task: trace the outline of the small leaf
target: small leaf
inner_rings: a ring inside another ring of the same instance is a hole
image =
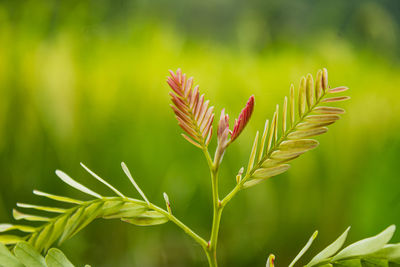
[[[72,236],[74,235],[85,227],[95,219],[99,217],[99,216],[102,211],[102,207],[104,202],[100,202],[91,205],[86,208],[85,211],[84,215],[79,221],[78,227],[75,229],[71,235]]]
[[[126,197],[123,194],[114,187],[107,182],[91,170],[87,167],[81,162],[80,165],[90,174],[96,179],[105,185],[113,191],[118,195],[123,198]]]
[[[82,201],[74,199],[67,197],[55,195],[47,193],[37,190],[33,190],[33,193],[36,195],[46,197],[50,199],[62,202],[77,204],[79,204],[83,203]]]
[[[243,184],[243,188],[245,189],[251,187],[260,183],[266,180],[267,179],[254,179],[249,181],[248,181]]]
[[[11,244],[15,244],[24,240],[23,238],[18,236],[12,235],[0,235],[0,243],[7,245]]]
[[[288,102],[287,104],[288,100],[286,96],[285,95],[284,101],[282,115],[282,133],[283,135],[286,131],[287,127],[287,108]]]
[[[306,110],[306,81],[305,77],[302,77],[300,83],[299,91],[299,95],[298,100],[299,98],[298,108],[299,116],[302,117]]]
[[[323,68],[322,79],[322,83],[323,91],[325,92],[328,87],[328,73],[326,68]]]
[[[345,112],[345,110],[341,108],[335,107],[323,106],[319,106],[321,107],[316,107],[314,110],[315,113],[326,114],[344,114]]]
[[[345,91],[349,89],[348,87],[343,86],[339,87],[333,88],[328,91],[330,93],[337,93]]]
[[[323,91],[323,86],[322,84],[323,80],[322,75],[322,71],[320,70],[319,69],[316,76],[315,85],[315,92],[316,100],[318,101],[322,95]]]
[[[296,130],[307,130],[312,129],[319,128],[333,124],[336,121],[327,121],[329,122],[314,123],[306,122],[300,123],[296,126]]]
[[[350,227],[348,227],[342,235],[338,238],[331,244],[314,257],[306,266],[313,266],[318,264],[335,254],[343,245],[347,237]]]
[[[260,168],[256,170],[252,176],[252,178],[259,179],[263,179],[275,176],[280,174],[286,171],[290,168],[290,165],[286,164],[283,164],[278,166],[269,168]]]
[[[295,85],[291,84],[290,91],[290,97],[289,101],[290,111],[290,119],[291,125],[292,127],[295,122],[295,103],[294,90],[294,86]]]
[[[269,120],[266,120],[266,121],[262,137],[260,145],[260,149],[258,157],[258,162],[260,162],[263,156],[265,144],[267,135],[268,135]]]
[[[274,136],[276,131],[275,129],[277,126],[277,117],[278,115],[276,111],[273,116],[273,118],[271,122],[270,132],[269,135],[267,148],[266,152],[268,153],[272,147],[273,142],[274,140]]]
[[[274,130],[273,134],[274,138],[274,144],[276,144],[278,139],[278,125],[279,109],[279,105],[276,105],[276,113],[275,111],[276,116]]]
[[[324,102],[329,103],[332,102],[337,102],[344,101],[350,99],[350,97],[348,96],[343,96],[339,97],[336,97],[326,98],[321,101]]]
[[[294,158],[306,152],[306,150],[300,151],[289,151],[281,150],[277,150],[273,152],[270,157],[271,159],[280,160],[285,160],[289,159]]]
[[[70,177],[65,173],[59,170],[56,170],[56,174],[61,180],[69,185],[74,188],[80,191],[93,196],[97,198],[102,198],[101,196],[88,188],[77,182]]]
[[[50,218],[46,217],[39,216],[27,214],[17,211],[19,210],[13,209],[13,216],[15,220],[22,220],[22,219],[30,221],[41,221],[46,222],[50,220]]]
[[[311,74],[309,74],[307,75],[306,88],[307,104],[309,109],[309,111],[314,103],[314,83],[313,78]]]
[[[288,162],[298,157],[300,155],[297,155],[290,158],[280,159],[272,159],[270,158],[264,161],[261,166],[264,168],[267,168],[276,166],[286,162]]]
[[[288,139],[293,139],[291,140],[306,138],[322,134],[327,132],[329,128],[323,127],[320,128],[316,128],[308,130],[300,130],[293,132],[288,135]]]
[[[333,257],[332,261],[336,261],[347,258],[352,257],[369,254],[376,252],[389,242],[392,237],[395,230],[395,226],[391,225],[383,231],[377,235],[369,238],[367,238],[352,244],[340,251],[337,255]]]
[[[40,253],[35,250],[32,246],[25,242],[19,242],[15,247],[14,249],[14,253],[18,260],[26,266],[33,267],[47,267],[45,261],[45,260],[40,254]]]
[[[156,211],[147,211],[136,217],[130,218],[123,218],[122,220],[135,225],[142,226],[149,226],[162,224],[168,222],[169,220],[166,216]]]
[[[17,259],[7,248],[4,244],[0,243],[0,266],[9,267],[24,267]]]
[[[79,207],[68,219],[65,226],[64,231],[61,236],[59,240],[59,244],[63,243],[71,234],[78,226],[79,222],[79,220],[83,215],[83,214],[85,211],[85,207],[83,206],[81,207]]]
[[[254,165],[255,160],[256,156],[258,142],[259,132],[257,131],[253,144],[252,149],[250,155],[250,156],[246,173],[247,175],[250,172]]]
[[[39,232],[34,244],[32,244],[36,250],[40,251],[48,249],[48,247],[52,244],[48,244],[48,242],[54,230],[54,224],[46,224],[43,229]]]
[[[58,217],[58,219],[54,222],[52,232],[48,239],[48,240],[45,241],[44,248],[47,249],[60,237],[65,230],[64,230],[68,220],[68,214],[65,214],[65,215]],[[31,240],[34,241],[36,240]]]
[[[121,166],[124,172],[128,178],[135,188],[145,201],[148,205],[149,207],[150,205],[150,203],[143,191],[140,188],[133,178],[133,177],[129,169],[125,163],[123,162],[121,162]]]
[[[74,267],[74,266],[67,258],[60,249],[53,248],[49,250],[49,251],[45,258],[46,264],[47,262],[48,267]]]
[[[311,139],[301,139],[297,140],[292,140],[284,141],[280,144],[279,148],[280,150],[289,151],[307,151],[312,149],[318,146],[319,144],[319,142],[315,140]]]
[[[317,236],[318,235],[318,231],[315,231],[307,243],[299,253],[289,265],[289,267],[293,267],[293,266],[304,254],[309,248]]]
[[[14,230],[18,230],[24,232],[30,233],[35,231],[37,229],[34,227],[24,225],[20,225],[4,224],[0,224],[0,232],[4,232]]]
[[[65,213],[66,210],[64,209],[59,208],[55,207],[51,207],[41,206],[29,204],[21,203],[17,203],[17,207],[26,208],[34,209],[42,211],[52,212],[57,213]]]
[[[328,115],[310,115],[306,117],[306,121],[308,122],[315,123],[323,123],[328,122],[335,121],[341,118],[340,117],[340,116],[334,114],[330,114]]]

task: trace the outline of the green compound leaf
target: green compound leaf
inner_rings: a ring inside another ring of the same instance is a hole
[[[55,248],[51,248],[45,258],[46,263],[48,267],[74,267],[74,266],[60,250]]]
[[[38,251],[46,251],[57,239],[60,244],[73,236],[94,220],[98,218],[111,219],[120,219],[133,224],[142,226],[149,225],[156,225],[164,223],[169,220],[166,215],[149,208],[146,202],[134,199],[117,197],[102,197],[102,199],[87,201],[68,209],[65,209],[64,213],[50,219],[42,225],[35,228],[29,228],[30,232],[25,236],[21,237],[12,235],[0,235],[0,242],[6,244],[14,244],[25,240]]]
[[[344,110],[338,107],[324,106],[320,104],[346,100],[350,98],[345,96],[330,97],[332,93],[344,92],[347,87],[339,87],[329,90],[326,69],[318,71],[314,84],[313,77],[309,74],[301,79],[296,100],[294,86],[292,85],[290,89],[290,96],[284,100],[282,112],[281,127],[278,125],[279,111],[278,105],[273,117],[270,128],[265,127],[258,153],[257,162],[248,166],[253,166],[242,180],[241,185],[244,189],[255,185],[270,177],[278,175],[284,172],[288,169],[287,164],[281,164],[291,161],[304,153],[318,146],[319,143],[315,140],[309,138],[326,133],[329,130],[325,126],[332,124],[340,118],[339,114],[343,114]],[[253,148],[250,159],[253,159],[256,152]]]
[[[14,253],[17,258],[23,265],[31,267],[47,267],[45,260],[41,254],[32,247],[32,246],[25,242],[21,242],[16,245],[14,249]]]
[[[21,241],[25,241],[36,250],[40,252],[47,251],[56,241],[60,244],[73,236],[97,218],[110,219],[119,219],[133,224],[142,226],[163,224],[169,221],[169,213],[151,204],[144,195],[145,201],[129,198],[124,196],[117,190],[101,178],[97,177],[95,178],[110,188],[113,188],[118,197],[104,197],[77,182],[61,171],[56,171],[57,175],[67,184],[89,195],[96,197],[96,200],[84,201],[54,195],[34,190],[34,194],[62,202],[75,205],[69,208],[47,207],[29,204],[16,204],[22,208],[33,209],[37,211],[43,211],[55,214],[53,217],[46,217],[35,215],[26,214],[15,210],[13,212],[14,218],[18,220],[39,221],[44,223],[36,227],[20,225],[4,224],[0,224],[0,238],[0,243],[7,245],[15,245]],[[12,230],[18,230],[26,234],[21,236],[4,234],[1,234]],[[91,175],[98,176],[93,171]],[[140,190],[136,183],[136,189]]]

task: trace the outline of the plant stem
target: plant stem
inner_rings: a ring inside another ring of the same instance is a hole
[[[213,208],[213,217],[211,233],[210,240],[208,243],[207,250],[205,250],[210,267],[218,267],[216,254],[217,248],[219,229],[223,208],[219,199],[218,184],[218,176],[219,162],[219,158],[215,157],[213,162],[207,148],[205,147],[202,149],[207,160],[210,171],[211,177],[212,192]]]
[[[187,234],[195,241],[198,243],[206,250],[208,246],[208,243],[201,237],[172,214],[162,208],[157,206],[150,202],[150,203],[146,205],[151,209],[156,211],[166,216],[172,222],[180,228]],[[136,203],[143,203],[142,201],[138,201],[130,198],[126,198],[126,200]]]

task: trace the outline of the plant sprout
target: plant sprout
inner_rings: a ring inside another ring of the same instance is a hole
[[[34,190],[35,195],[70,204],[71,208],[48,207],[21,203],[17,203],[17,207],[55,213],[54,217],[36,216],[13,209],[13,215],[16,220],[38,221],[44,223],[37,227],[15,224],[0,224],[0,249],[0,266],[73,266],[60,251],[51,247],[57,240],[59,245],[76,234],[96,218],[111,219],[118,219],[134,225],[149,226],[171,222],[176,225],[201,246],[207,258],[210,267],[218,267],[217,258],[218,238],[221,218],[225,207],[237,193],[287,171],[290,167],[289,163],[304,153],[317,147],[320,143],[313,138],[328,131],[327,126],[336,122],[345,111],[341,108],[329,105],[350,98],[339,94],[347,90],[344,86],[329,88],[327,69],[318,70],[315,81],[311,74],[301,78],[298,90],[291,84],[289,97],[285,97],[281,110],[278,104],[271,120],[266,120],[262,134],[256,133],[246,168],[242,167],[237,174],[233,174],[236,184],[227,195],[221,196],[218,189],[219,177],[219,170],[228,147],[239,139],[250,119],[255,107],[255,97],[251,96],[230,129],[230,118],[223,108],[220,114],[216,132],[217,146],[214,153],[210,153],[209,146],[213,136],[214,108],[194,84],[193,77],[188,78],[179,68],[176,72],[171,71],[167,81],[172,90],[170,94],[172,102],[171,107],[181,128],[184,139],[201,150],[207,161],[211,176],[212,206],[213,211],[212,226],[209,237],[202,237],[176,217],[172,210],[168,195],[163,193],[166,209],[161,208],[150,201],[139,186],[125,163],[121,163],[122,169],[143,200],[136,199],[126,196],[82,163],[81,166],[96,179],[114,192],[115,196],[103,196],[74,180],[64,172],[57,170],[56,175],[64,182],[74,188],[93,197],[91,201],[84,201]],[[347,237],[348,229],[334,242],[312,259],[306,266],[335,266],[352,264],[363,266],[367,263],[376,265],[400,262],[400,244],[387,245],[393,234],[396,227],[391,226],[376,236],[359,241],[339,251]],[[305,246],[288,267],[293,267],[311,245],[317,235],[316,231]],[[274,266],[275,256],[271,254],[268,258],[266,266]],[[18,230],[26,234],[20,236],[7,234],[10,230]],[[47,253],[45,258],[39,253]],[[13,247],[13,252],[8,250]]]

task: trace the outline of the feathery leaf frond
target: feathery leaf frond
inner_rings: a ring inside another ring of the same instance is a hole
[[[35,227],[20,225],[4,224],[0,224],[0,243],[10,245],[25,241],[35,248],[39,252],[48,250],[53,243],[57,241],[61,243],[74,235],[85,227],[90,223],[97,218],[112,219],[118,219],[133,224],[142,226],[147,225],[155,225],[164,223],[169,220],[169,216],[167,212],[149,203],[147,199],[143,194],[144,201],[125,197],[117,190],[112,190],[119,196],[113,197],[104,197],[82,185],[71,178],[61,171],[56,171],[57,175],[67,184],[85,193],[96,197],[96,200],[82,201],[54,195],[35,190],[34,194],[59,201],[75,205],[70,208],[49,207],[29,204],[18,203],[17,206],[21,208],[25,208],[54,213],[58,213],[58,215],[53,217],[47,217],[22,213],[14,209],[12,214],[16,220],[38,221],[44,222],[42,225]],[[14,230],[18,230],[27,234],[21,236],[2,234]],[[108,187],[113,188],[113,187],[88,169],[83,165],[91,174]],[[132,176],[124,163],[122,163],[122,167],[129,178],[133,180]],[[139,193],[143,193],[138,187]]]
[[[113,219],[120,219],[138,225],[154,225],[167,222],[168,218],[166,215],[149,208],[146,202],[134,199],[123,197],[103,197],[99,199],[87,201],[65,210],[64,212],[57,216],[50,218],[36,216],[23,214],[19,212],[13,214],[16,219],[37,220],[46,222],[42,225],[34,228],[33,227],[16,225],[2,225],[1,232],[7,232],[13,230],[18,230],[29,233],[21,237],[16,236],[12,238],[9,236],[0,234],[0,243],[9,244],[15,244],[21,241],[26,241],[39,251],[47,250],[57,240],[61,243],[74,235],[86,226],[96,218]]]
[[[291,86],[289,99],[285,98],[283,106],[282,125],[280,128],[278,123],[279,113],[279,108],[277,107],[272,119],[269,133],[266,134],[267,128],[265,128],[261,143],[259,150],[258,160],[250,170],[247,170],[248,175],[242,180],[242,186],[245,188],[255,185],[270,177],[277,175],[285,171],[289,168],[288,162],[296,158],[307,151],[312,149],[318,146],[318,141],[311,139],[307,139],[324,133],[328,130],[325,126],[332,124],[340,118],[339,114],[343,114],[344,110],[342,108],[327,106],[321,106],[321,103],[335,102],[350,99],[346,96],[332,97],[332,93],[338,93],[347,90],[347,87],[339,87],[332,89],[328,89],[327,73],[326,69],[318,71],[314,86],[313,77],[308,73],[307,78],[302,77],[300,83],[297,100],[295,98],[295,94],[293,85]],[[283,130],[278,137],[278,128]],[[269,139],[264,150],[264,141]],[[297,116],[295,110],[296,104],[297,102]]]
[[[200,95],[199,86],[193,87],[193,76],[187,79],[186,74],[183,74],[179,68],[175,73],[170,70],[170,76],[167,80],[168,85],[171,87],[172,91],[170,94],[173,104],[170,105],[174,112],[179,125],[188,135],[182,134],[185,139],[194,145],[200,148],[208,146],[212,135],[212,125],[214,117],[213,106],[209,107],[209,101],[204,101],[204,94]]]

